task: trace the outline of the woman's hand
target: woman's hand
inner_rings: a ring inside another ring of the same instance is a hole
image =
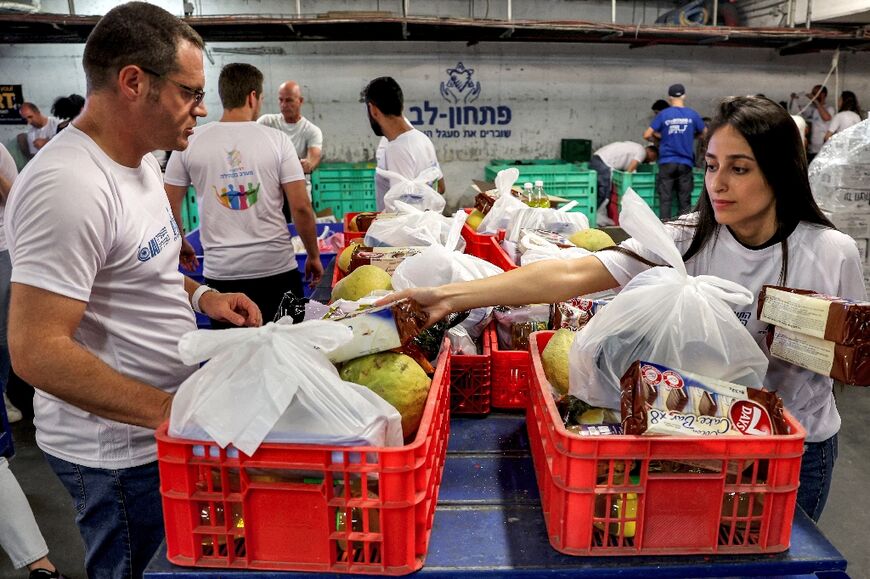
[[[377,301],[374,306],[379,306],[389,304],[407,298],[411,299],[420,304],[429,315],[426,327],[430,327],[453,311],[449,302],[439,287],[427,287],[423,288],[413,288],[395,292]]]

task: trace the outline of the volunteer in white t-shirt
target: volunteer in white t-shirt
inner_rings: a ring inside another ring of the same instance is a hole
[[[258,123],[281,131],[289,137],[294,146],[307,180],[310,184],[310,175],[318,166],[322,158],[323,137],[321,129],[309,120],[301,115],[301,108],[305,101],[298,84],[293,81],[286,81],[279,86],[278,98],[280,113],[263,115],[256,119]]]
[[[861,110],[855,93],[851,91],[843,91],[840,96],[838,109],[840,110],[833,118],[824,137],[826,143],[833,135],[861,122]]]
[[[612,143],[600,148],[594,152],[589,164],[597,173],[597,206],[598,210],[597,221],[598,226],[614,224],[607,214],[607,209],[611,195],[612,171],[617,170],[631,173],[635,172],[640,163],[646,162],[650,163],[656,161],[658,154],[658,148],[653,145],[645,146],[636,142],[626,141]]]
[[[255,122],[262,102],[263,74],[250,64],[233,63],[223,67],[219,79],[219,91],[224,110],[221,119],[196,129],[186,150],[172,152],[163,181],[176,218],[180,219],[181,203],[191,183],[195,188],[200,215],[200,236],[205,257],[203,266],[206,283],[217,290],[246,293],[259,307],[266,321],[272,320],[286,291],[303,297],[302,281],[282,209],[285,195],[288,202],[294,223],[307,251],[305,276],[313,285],[320,281],[323,270],[319,256],[313,208],[305,190],[302,168],[291,141],[286,135]],[[181,255],[183,265],[191,270],[197,269],[196,257],[188,243]],[[212,328],[226,328],[228,324],[212,319]]]
[[[700,197],[699,210],[667,225],[682,252],[689,275],[712,274],[741,284],[756,295],[756,302],[735,312],[765,352],[765,327],[755,320],[758,293],[764,284],[779,284],[862,301],[866,297],[860,257],[855,241],[834,229],[812,198],[804,155],[793,121],[784,109],[768,98],[752,97],[731,97],[722,102],[711,127],[706,159],[705,193]],[[411,297],[425,306],[433,322],[449,312],[497,304],[551,303],[620,286],[647,267],[629,254],[604,250],[586,258],[535,263],[486,280],[407,290],[390,295],[384,302]],[[816,521],[827,499],[836,453],[840,419],[833,396],[831,379],[772,358],[764,385],[781,396],[787,409],[801,422],[807,432],[797,502]],[[635,241],[627,240],[621,247],[660,264],[663,260],[649,253]]]
[[[76,521],[84,542],[88,577],[139,577],[164,537],[154,430],[168,418],[174,391],[196,368],[183,364],[177,348],[180,337],[195,328],[192,307],[241,325],[259,325],[261,321],[256,305],[241,294],[220,294],[181,275],[177,267],[182,234],[173,218],[153,149],[184,149],[198,118],[205,116],[202,40],[190,27],[158,6],[136,2],[113,7],[97,24],[84,47],[83,64],[89,93],[84,111],[28,164],[13,185],[6,211],[6,233],[13,267],[8,342],[17,373],[36,388],[34,399],[36,442],[74,501]]]
[[[26,120],[29,127],[27,133],[27,140],[28,150],[26,153],[28,157],[34,156],[57,132],[58,126],[61,121],[53,116],[47,116],[41,113],[40,109],[35,104],[28,102],[24,102],[19,108],[19,114]]]
[[[370,124],[375,135],[382,137],[376,153],[377,166],[382,169],[398,173],[409,179],[415,179],[425,170],[431,167],[440,167],[433,144],[429,138],[419,130],[413,128],[403,116],[403,93],[397,82],[392,77],[379,77],[370,82],[363,91]],[[398,183],[391,183],[389,179],[376,175],[375,179],[376,193],[376,206],[378,211],[384,211],[384,197],[388,190]],[[430,185],[443,195],[445,190],[445,182],[443,177]]]
[[[799,97],[796,93],[792,93],[789,103],[789,112],[797,114],[801,114],[810,125],[810,136],[807,148],[807,156],[810,161],[817,155],[824,143],[826,133],[835,112],[834,107],[826,104],[827,88],[821,85],[817,85],[805,96],[811,100],[809,105],[803,108]]]

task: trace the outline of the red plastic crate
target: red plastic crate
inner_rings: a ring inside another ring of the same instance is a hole
[[[158,457],[169,562],[185,566],[370,574],[403,575],[421,569],[426,555],[445,458],[449,431],[449,347],[439,357],[420,427],[414,441],[400,448],[360,447],[265,443],[251,456],[205,442],[169,438],[166,423],[157,430]]]
[[[465,223],[461,233],[466,242],[465,253],[485,260],[490,253],[491,240],[495,238],[499,240],[504,238],[504,231],[499,231],[498,234],[484,234],[478,233]],[[473,209],[465,207],[464,211],[469,215]]]
[[[483,352],[481,355],[451,355],[451,414],[465,414],[484,415],[489,413],[491,409],[491,348],[486,329],[481,339]]]
[[[557,551],[572,555],[657,555],[779,553],[789,547],[805,432],[789,413],[785,414],[792,434],[760,437],[743,436],[703,437],[643,436],[581,436],[565,430],[541,363],[540,353],[554,332],[533,332],[530,341],[533,375],[530,404],[526,417],[534,465],[550,542]],[[678,474],[660,472],[659,466],[676,461],[681,465],[702,463],[712,470],[691,467]],[[638,478],[624,476],[634,465],[641,472]]]
[[[365,236],[365,232],[351,231],[349,230],[350,221],[360,212],[351,212],[349,213],[345,213],[343,219],[344,243],[345,249],[350,243],[352,239],[363,239]]]
[[[492,323],[486,331],[485,338],[489,340],[491,351],[492,394],[492,406],[501,409],[526,409],[529,399],[529,388],[531,368],[529,351],[515,350],[499,350],[496,323]]]

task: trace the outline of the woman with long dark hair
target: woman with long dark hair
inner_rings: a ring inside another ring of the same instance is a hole
[[[850,91],[842,91],[838,105],[838,112],[832,119],[825,136],[825,141],[828,141],[833,135],[846,129],[858,123],[862,120],[862,112],[859,106],[857,98],[854,92]]]
[[[777,284],[860,300],[866,299],[860,258],[855,241],[834,228],[815,203],[807,177],[807,159],[796,124],[784,109],[765,97],[730,97],[721,102],[710,128],[706,154],[705,189],[694,212],[665,224],[682,253],[689,275],[713,275],[739,283],[756,295],[756,302],[734,311],[766,354],[766,326],[756,319],[757,295],[764,284]],[[450,312],[497,304],[512,305],[558,301],[624,285],[635,275],[662,260],[630,238],[615,251],[602,251],[582,259],[541,261],[488,279],[399,292],[383,301],[412,297],[428,310],[434,322]],[[807,431],[797,503],[817,521],[826,501],[837,451],[837,434],[840,424],[830,379],[772,357],[764,386],[779,393],[788,409]]]

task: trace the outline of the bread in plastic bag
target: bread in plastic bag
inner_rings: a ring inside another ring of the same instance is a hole
[[[870,214],[870,121],[865,120],[841,132],[836,133],[822,148],[809,167],[809,180],[814,197],[818,205],[827,212],[841,214]]]
[[[399,173],[379,168],[375,169],[378,175],[389,180],[391,186],[384,196],[384,210],[389,213],[397,210],[395,202],[398,201],[412,206],[421,210],[431,210],[439,213],[443,211],[446,201],[442,195],[432,188],[430,184],[435,182],[442,178],[442,172],[436,165],[423,170],[415,179],[410,179]]]
[[[755,388],[761,388],[767,370],[768,359],[750,334],[738,319],[729,304],[742,305],[752,303],[753,297],[749,290],[731,281],[708,275],[689,276],[672,238],[660,220],[635,192],[630,189],[624,196],[620,224],[628,234],[673,267],[654,267],[635,276],[609,304],[595,315],[577,335],[572,345],[569,358],[569,393],[594,406],[615,409],[620,409],[620,379],[634,361],[640,359]]]
[[[293,325],[286,317],[287,322],[271,323],[259,328],[235,328],[217,331],[199,330],[187,333],[179,342],[180,357],[187,365],[209,361],[181,384],[172,402],[169,431],[170,436],[198,440],[213,440],[223,448],[230,444],[250,457],[263,441],[295,443],[342,445],[399,446],[403,444],[401,417],[396,409],[368,388],[342,380],[325,354],[352,339],[352,330],[336,322],[314,321]]]

